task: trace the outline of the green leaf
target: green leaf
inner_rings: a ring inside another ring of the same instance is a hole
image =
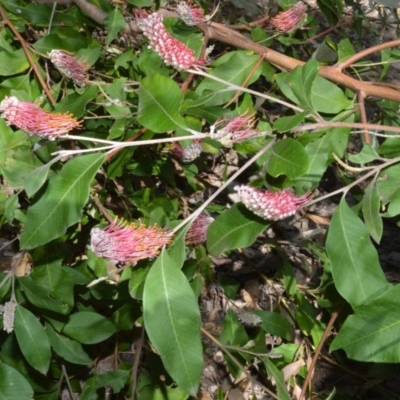
[[[44,244],[63,235],[68,227],[79,221],[83,207],[87,202],[89,195],[89,186],[97,171],[104,161],[104,154],[93,154],[78,157],[71,160],[66,164],[59,175],[51,179],[42,197],[32,206],[28,210],[25,228],[21,235],[20,242],[21,249],[31,249]]]
[[[281,337],[289,341],[292,340],[293,329],[289,321],[284,317],[276,312],[255,310],[254,314],[259,316],[262,321],[261,326],[265,332],[267,332],[273,335]]]
[[[13,368],[3,363],[0,363],[0,399],[3,400],[22,400],[20,399],[29,400],[33,399],[34,392],[28,382],[23,375]]]
[[[88,365],[92,363],[92,360],[84,350],[81,344],[58,333],[50,326],[52,325],[47,325],[46,330],[47,335],[51,346],[53,348],[54,352],[67,361],[74,364],[83,365]]]
[[[185,127],[185,120],[180,114],[180,109],[183,98],[183,95],[178,85],[171,79],[161,75],[156,74],[145,78],[141,82],[139,93],[138,118],[139,123],[154,132],[161,133],[181,127]]]
[[[18,50],[13,52],[4,51],[0,52],[0,76],[9,76],[21,73],[28,69],[30,64],[29,63],[22,48]]]
[[[249,340],[249,338],[243,325],[239,322],[237,317],[232,310],[228,310],[225,316],[224,321],[223,330],[220,335],[219,340],[223,343],[229,345],[241,347],[247,344]]]
[[[279,400],[291,400],[291,397],[288,392],[286,388],[286,384],[285,383],[283,374],[275,365],[269,358],[264,357],[263,360],[267,373],[269,377],[273,377],[275,380],[276,385],[277,389],[277,393]]]
[[[362,202],[362,211],[366,228],[367,228],[369,233],[374,240],[379,243],[382,237],[383,229],[383,225],[382,218],[379,213],[380,209],[380,200],[378,192],[376,186],[375,181],[370,183],[365,191],[364,196]]]
[[[286,175],[292,179],[302,175],[307,171],[309,164],[308,156],[303,146],[295,140],[290,138],[286,138],[277,142],[273,147],[271,152],[271,156],[268,163],[268,172],[271,176],[276,177],[280,175]]]
[[[400,294],[400,285],[396,285],[385,293],[368,304],[357,307],[354,315],[348,317],[330,347],[330,352],[339,349],[343,349],[349,358],[361,361],[381,363],[400,363],[400,342],[397,340],[400,327],[400,310],[398,306],[398,301]]]
[[[314,105],[312,99],[313,84],[318,75],[318,62],[315,60],[311,60],[302,66],[297,67],[291,72],[293,79],[291,80],[292,88],[293,92],[299,101],[299,105],[306,111],[314,111]]]
[[[378,296],[382,294],[389,286],[384,274],[380,266],[377,252],[370,240],[368,232],[366,228],[362,222],[347,205],[343,198],[341,203],[333,215],[327,238],[326,248],[332,267],[332,272],[335,284],[338,291],[350,304],[354,308],[364,303],[368,303]]]
[[[63,267],[55,265],[44,265],[35,267],[30,276],[35,282],[43,287],[48,288],[49,295],[52,299],[59,300],[71,307],[74,305],[74,288],[75,282],[72,276]]]
[[[15,309],[15,322],[14,329],[21,351],[28,362],[31,366],[42,374],[46,374],[49,368],[51,355],[50,346],[45,330],[36,317],[31,312],[19,305]]]
[[[116,328],[114,324],[106,318],[101,315],[91,312],[82,311],[71,315],[67,324],[63,327],[62,333],[79,342],[85,344],[94,344],[99,343],[107,339],[116,332]]]
[[[130,375],[130,371],[120,370],[114,370],[116,371],[111,371],[100,374],[95,373],[94,378],[94,382],[90,383],[97,389],[102,387],[109,386],[113,389],[114,393],[119,393],[126,384],[128,383]]]
[[[380,175],[377,181],[377,186],[380,197],[383,205],[389,204],[387,208],[386,215],[388,217],[394,217],[400,214],[400,180],[398,179],[400,172],[400,164],[396,164],[381,171]]]
[[[210,73],[212,75],[231,83],[241,86],[246,81],[247,86],[256,81],[260,75],[261,67],[254,71],[251,77],[248,81],[249,75],[260,60],[260,56],[251,53],[247,51],[233,51],[222,56],[214,63],[215,67]],[[197,87],[196,92],[198,95],[206,100],[205,106],[209,107],[223,104],[230,101],[237,91],[231,89],[227,90],[227,84],[218,82],[210,78],[206,78]]]
[[[312,101],[317,111],[329,114],[336,114],[347,108],[351,107],[352,103],[345,95],[343,91],[335,84],[319,76],[315,80],[314,84],[312,88]]]
[[[218,256],[222,253],[233,249],[242,248],[250,246],[263,231],[268,228],[270,222],[261,219],[254,215],[251,211],[247,210],[243,204],[235,204],[218,217],[210,226],[207,233],[207,248],[210,254],[214,256]]]
[[[51,166],[60,160],[60,157],[54,157],[51,161],[46,164],[35,169],[26,175],[24,180],[24,184],[25,190],[28,196],[31,197],[41,188],[47,179],[48,174]]]
[[[368,144],[364,144],[362,149],[359,153],[355,154],[347,154],[346,157],[349,161],[354,162],[352,163],[363,164],[368,163],[375,160],[379,158],[379,154],[377,152],[372,146]]]
[[[55,109],[57,112],[61,112],[63,113],[68,112],[73,114],[77,118],[81,118],[85,114],[86,110],[86,105],[94,99],[97,95],[99,90],[96,85],[91,86],[82,93],[81,94],[73,93],[68,96],[64,98],[58,103],[56,104]]]
[[[36,282],[29,276],[28,276],[18,278],[18,282],[21,287],[24,291],[25,295],[32,304],[38,307],[63,314],[67,314],[70,310],[72,308],[61,299],[54,299],[49,296],[50,288],[41,286]]]
[[[120,10],[116,8],[113,11],[109,12],[107,17],[103,21],[107,29],[107,36],[105,42],[108,47],[113,40],[118,38],[118,34],[126,28],[126,22]]]
[[[307,114],[306,112],[301,112],[303,113],[296,113],[295,115],[278,118],[274,123],[273,126],[273,130],[275,130],[281,133],[289,131],[303,122]]]
[[[143,315],[146,331],[152,343],[160,355],[165,368],[174,380],[184,389],[193,396],[197,395],[203,364],[202,346],[200,338],[200,314],[196,298],[187,280],[177,264],[168,256],[167,252],[163,251],[152,267],[146,279],[143,297]]]

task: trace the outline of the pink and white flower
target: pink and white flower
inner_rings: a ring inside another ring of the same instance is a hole
[[[137,13],[136,18],[137,23],[140,29],[142,29],[143,33],[149,40],[149,48],[155,50],[164,61],[166,65],[170,65],[179,70],[185,70],[194,67],[202,66],[204,62],[196,59],[194,50],[189,48],[171,35],[167,30],[163,24],[163,17],[158,13],[147,14],[143,13]]]
[[[116,220],[104,229],[101,229],[96,227],[91,230],[91,248],[94,254],[116,263],[134,264],[141,259],[152,258],[157,256],[161,248],[172,240],[173,235],[172,231],[167,231],[155,226],[151,227],[147,227],[142,224],[129,224],[121,220]]]
[[[290,32],[295,29],[298,28],[306,13],[306,7],[303,3],[299,1],[296,5],[286,11],[280,13],[275,17],[270,20],[270,24],[279,32]]]
[[[50,59],[55,66],[59,69],[59,71],[67,77],[73,80],[75,84],[81,87],[85,87],[89,79],[86,71],[90,68],[83,61],[78,59],[68,52],[64,50],[52,50],[49,54]]]
[[[246,113],[231,120],[225,119],[217,120],[215,124],[212,127],[210,137],[217,140],[226,147],[231,147],[233,143],[240,142],[245,140],[259,135],[259,132],[255,129],[253,127],[256,121],[253,115],[247,115]],[[218,129],[219,126],[222,126],[222,128]]]
[[[262,191],[256,188],[245,185],[239,185],[234,188],[243,204],[256,215],[264,219],[274,221],[283,219],[295,214],[299,208],[307,204],[310,200],[310,193],[297,197],[288,191],[278,192],[273,193],[268,191]]]
[[[212,217],[205,214],[200,214],[193,222],[186,234],[186,239],[185,241],[187,245],[191,245],[198,244],[206,242],[207,236],[207,232],[209,227],[214,220]]]
[[[182,1],[178,3],[176,10],[178,14],[180,19],[183,20],[186,25],[190,26],[194,26],[204,21],[204,10],[200,8],[192,7],[189,6],[186,2]]]
[[[185,148],[183,148],[179,142],[172,142],[172,145],[170,150],[173,155],[185,163],[188,163],[193,161],[200,156],[200,155],[202,151],[201,140],[199,139],[195,139],[190,145]]]
[[[10,97],[6,97],[0,104],[1,117],[5,119],[8,125],[13,125],[30,135],[35,135],[53,140],[62,135],[67,134],[70,130],[81,127],[81,123],[69,113],[53,113],[40,109],[38,105],[33,103],[19,101],[16,97],[12,96]]]

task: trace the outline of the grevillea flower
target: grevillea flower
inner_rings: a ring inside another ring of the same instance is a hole
[[[190,7],[186,2],[182,1],[183,2],[179,2],[176,9],[180,19],[183,20],[186,25],[190,26],[194,26],[204,21],[204,10],[200,8],[198,8]]]
[[[143,33],[149,40],[149,48],[155,50],[164,61],[166,65],[170,65],[179,70],[184,70],[193,67],[200,66],[204,63],[196,58],[194,51],[179,41],[170,34],[162,23],[162,16],[158,13],[147,14],[141,13],[137,13],[135,18],[140,29],[142,29]]]
[[[147,227],[142,224],[129,224],[121,220],[116,220],[104,229],[94,227],[91,231],[91,248],[94,254],[109,260],[115,263],[124,263],[133,264],[142,259],[151,258],[157,256],[161,248],[170,242],[173,236],[172,231],[167,231],[155,226],[151,227]]]
[[[256,188],[245,185],[241,185],[234,188],[243,204],[250,210],[261,218],[268,220],[280,220],[295,214],[298,209],[306,204],[310,201],[310,193],[306,193],[304,196],[297,197],[288,191],[278,192],[272,193],[268,191],[264,192]]]
[[[247,116],[246,113],[231,120],[223,119],[217,120],[215,124],[213,125],[211,133],[211,137],[219,141],[226,147],[231,147],[233,143],[243,141],[250,138],[258,135],[258,131],[253,128],[255,121],[254,115]],[[219,126],[224,126],[220,129],[215,130]]]
[[[186,244],[190,245],[204,243],[207,237],[207,231],[209,227],[214,220],[212,217],[205,214],[200,214],[193,222],[186,234]]]
[[[59,69],[59,71],[67,77],[73,80],[74,83],[79,86],[82,87],[86,86],[88,81],[88,75],[86,71],[89,69],[89,66],[85,64],[82,60],[79,60],[71,54],[63,50],[52,50],[49,54],[50,59],[55,66]]]
[[[201,143],[201,139],[195,139],[190,145],[185,148],[182,147],[179,142],[173,142],[170,150],[173,155],[177,158],[186,163],[194,161],[195,159],[199,157],[202,151]]]
[[[2,117],[6,120],[8,125],[13,125],[30,135],[35,135],[53,140],[58,137],[67,133],[74,128],[79,128],[82,124],[74,117],[68,113],[53,113],[42,110],[37,104],[19,101],[16,97],[13,96],[7,97],[0,103],[0,112],[2,113]]]
[[[15,311],[17,304],[14,300],[11,300],[0,306],[0,315],[3,314],[3,328],[7,333],[11,333],[14,329],[14,325]]]
[[[297,28],[300,24],[306,12],[306,7],[303,3],[299,2],[297,4],[288,10],[280,13],[275,17],[271,19],[270,23],[275,29],[281,32],[289,32]]]

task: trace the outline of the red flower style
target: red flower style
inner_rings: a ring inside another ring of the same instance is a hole
[[[83,87],[87,85],[88,79],[87,69],[90,67],[81,60],[79,60],[71,54],[63,50],[52,50],[49,54],[50,59],[55,66],[59,69],[59,71],[67,77],[73,80],[76,85]]]
[[[124,221],[120,220],[116,220],[104,229],[94,227],[91,231],[91,248],[94,254],[109,260],[115,263],[122,263],[133,264],[142,259],[157,257],[161,248],[169,243],[173,236],[172,231],[167,231],[155,226],[151,227],[147,227],[142,224],[128,224]]]
[[[209,227],[214,220],[215,219],[205,214],[200,214],[193,222],[186,234],[186,241],[185,239],[187,245],[191,245],[203,243],[206,241],[207,235],[207,231]]]
[[[200,139],[195,139],[190,145],[185,148],[183,148],[179,142],[172,142],[172,146],[170,150],[173,155],[185,163],[191,162],[193,161],[200,156],[201,152],[202,152],[201,141]]]
[[[142,29],[143,33],[149,40],[149,48],[155,50],[164,61],[166,65],[170,65],[179,70],[183,70],[203,65],[202,61],[196,59],[194,51],[179,41],[170,34],[162,23],[162,16],[158,13],[146,14],[142,13],[142,14],[137,13],[136,18],[139,28]]]
[[[193,8],[189,6],[186,2],[183,1],[178,3],[176,10],[178,14],[180,19],[183,20],[186,25],[190,26],[194,26],[204,21],[204,10],[200,8]]]
[[[267,220],[274,220],[274,221],[283,219],[295,214],[299,208],[307,204],[310,200],[310,193],[306,193],[304,196],[297,197],[288,191],[278,192],[272,193],[268,191],[264,192],[256,188],[245,185],[241,185],[234,188],[238,194],[241,201],[247,208],[260,217]]]
[[[270,24],[277,30],[281,32],[289,32],[297,28],[301,22],[306,12],[306,7],[303,3],[299,2],[297,4],[288,10],[280,13],[275,17],[271,19]]]
[[[217,122],[214,125],[214,129],[221,125],[225,125],[225,126],[211,133],[211,137],[221,142],[225,147],[231,147],[233,143],[240,142],[250,138],[258,135],[258,131],[254,128],[255,120],[253,115],[246,116],[246,113],[242,115],[231,120],[224,119],[215,121]]]
[[[13,96],[7,97],[0,103],[0,112],[2,113],[2,117],[6,120],[8,125],[13,125],[30,135],[35,135],[53,140],[58,137],[67,133],[74,128],[80,128],[81,124],[75,117],[68,113],[53,113],[42,110],[37,104],[19,101],[16,97]]]

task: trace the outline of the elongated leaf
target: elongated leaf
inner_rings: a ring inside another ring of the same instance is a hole
[[[315,80],[312,90],[312,101],[314,106],[317,111],[330,114],[336,114],[349,107],[352,105],[352,102],[347,98],[342,90],[335,84],[319,76]]]
[[[31,312],[19,305],[15,309],[15,323],[14,327],[19,346],[25,358],[32,367],[43,374],[47,373],[50,363],[50,359],[51,355],[50,346],[45,330],[38,320]]]
[[[273,176],[276,177],[280,175],[286,175],[290,178],[294,178],[300,176],[307,171],[309,163],[308,156],[303,146],[295,140],[290,138],[282,139],[274,145],[268,165],[268,173]]]
[[[311,60],[304,65],[300,67],[296,67],[292,72],[292,77],[291,84],[293,92],[299,101],[300,106],[306,111],[314,111],[314,105],[312,99],[312,94],[314,82],[318,74],[318,62],[315,60]]]
[[[156,74],[149,77],[144,78],[141,82],[139,93],[138,120],[142,125],[156,133],[161,133],[181,127],[185,127],[185,122],[183,118],[180,114],[181,103],[183,99],[183,95],[178,85],[171,79],[161,75]]]
[[[28,382],[23,375],[13,368],[1,362],[0,367],[0,400],[22,400],[20,399],[29,400],[33,399],[34,392]]]
[[[207,233],[207,246],[208,250],[211,255],[217,256],[226,251],[250,246],[263,231],[268,228],[270,222],[262,220],[245,208],[243,204],[236,204],[219,216],[210,226]]]
[[[400,164],[397,164],[385,169],[381,172],[381,179],[378,179],[377,186],[382,203],[385,205],[389,203],[386,214],[387,217],[393,217],[400,214],[400,182],[399,178],[400,170]]]
[[[22,72],[29,68],[29,63],[22,48],[18,50],[13,52],[4,51],[0,52],[0,76],[8,76],[17,74]]]
[[[24,184],[25,190],[28,196],[31,197],[41,188],[47,179],[47,178],[51,165],[59,161],[61,157],[54,157],[51,161],[44,165],[39,167],[32,171],[25,177]]]
[[[89,195],[90,183],[103,162],[104,158],[104,154],[91,154],[93,155],[80,156],[69,161],[64,167],[60,174],[52,179],[50,181],[43,196],[31,207],[28,210],[25,228],[21,235],[20,243],[22,248],[26,249],[30,249],[46,243],[64,234],[68,227],[79,221],[83,207],[86,203]]]
[[[105,41],[107,46],[115,39],[118,37],[119,32],[125,29],[126,27],[126,22],[121,12],[121,11],[116,8],[113,11],[109,12],[108,16],[104,19],[104,23],[107,28],[108,33]]]
[[[159,353],[166,369],[173,379],[184,389],[194,397],[198,390],[203,363],[202,348],[200,337],[200,314],[196,298],[186,278],[174,261],[168,255],[164,250],[152,267],[146,279],[143,297],[143,316],[147,333],[152,343]]]
[[[71,315],[68,322],[63,328],[62,333],[79,342],[85,344],[95,344],[106,340],[116,332],[116,328],[114,324],[106,318],[101,315],[91,312],[82,311]]]
[[[61,357],[67,361],[74,364],[83,365],[89,365],[92,361],[88,355],[83,349],[81,344],[58,333],[48,324],[46,330],[51,346],[55,352]]]
[[[261,325],[264,331],[272,334],[273,335],[281,337],[289,341],[292,340],[293,330],[291,325],[287,319],[281,315],[275,312],[267,311],[263,311],[257,310],[253,313],[259,316],[262,321]]]
[[[260,66],[255,72],[253,70],[256,64],[260,59],[258,55],[250,54],[246,51],[235,51],[226,54],[218,59],[215,66],[211,72],[211,75],[215,76],[227,82],[241,86],[245,82],[249,85],[259,78],[261,70]],[[221,83],[209,78],[207,78],[197,87],[196,92],[200,97],[204,97],[206,100],[205,106],[209,107],[223,104],[227,102],[236,94],[232,89],[227,90],[229,84]],[[253,73],[249,80],[249,75],[252,71]]]
[[[73,290],[75,283],[72,275],[68,274],[65,268],[55,265],[43,265],[35,268],[30,276],[37,283],[44,287],[48,288],[49,292],[49,296],[53,299],[59,300],[71,307],[74,305],[74,295]]]
[[[332,351],[339,349],[343,349],[350,358],[361,361],[387,363],[400,363],[400,344],[398,340],[398,333],[400,329],[400,310],[398,305],[398,301],[400,294],[400,285],[396,285],[379,297],[367,305],[363,305],[355,309],[355,314],[347,318],[339,333],[332,343],[330,349]]]
[[[283,374],[273,363],[269,358],[263,358],[264,363],[268,376],[273,377],[275,380],[279,400],[291,400],[291,397],[288,392],[286,388],[286,387]]]
[[[283,117],[279,118],[274,122],[273,129],[276,130],[281,133],[289,131],[303,122],[307,114],[306,112],[301,112],[303,113],[296,113],[295,115]]]
[[[94,374],[94,382],[91,382],[95,388],[98,388],[108,386],[112,388],[115,393],[119,393],[123,387],[127,384],[130,375],[130,371],[120,370],[114,370],[116,371],[111,371],[100,374]]]
[[[362,222],[347,205],[343,198],[338,208],[333,215],[327,238],[327,252],[331,262],[332,268],[332,272],[336,287],[339,293],[354,307],[371,301],[376,297],[382,294],[388,287],[388,283],[380,266],[376,249],[371,243],[367,229]]]
[[[27,276],[18,278],[19,283],[23,289],[25,295],[32,304],[38,307],[63,314],[65,314],[72,308],[62,299],[54,299],[50,297],[50,288],[43,286],[39,284],[29,276]]]
[[[365,224],[368,231],[372,238],[378,243],[380,242],[382,236],[383,230],[383,225],[382,218],[379,213],[380,207],[380,201],[378,193],[375,184],[375,182],[371,182],[365,191],[362,204],[362,210]]]

